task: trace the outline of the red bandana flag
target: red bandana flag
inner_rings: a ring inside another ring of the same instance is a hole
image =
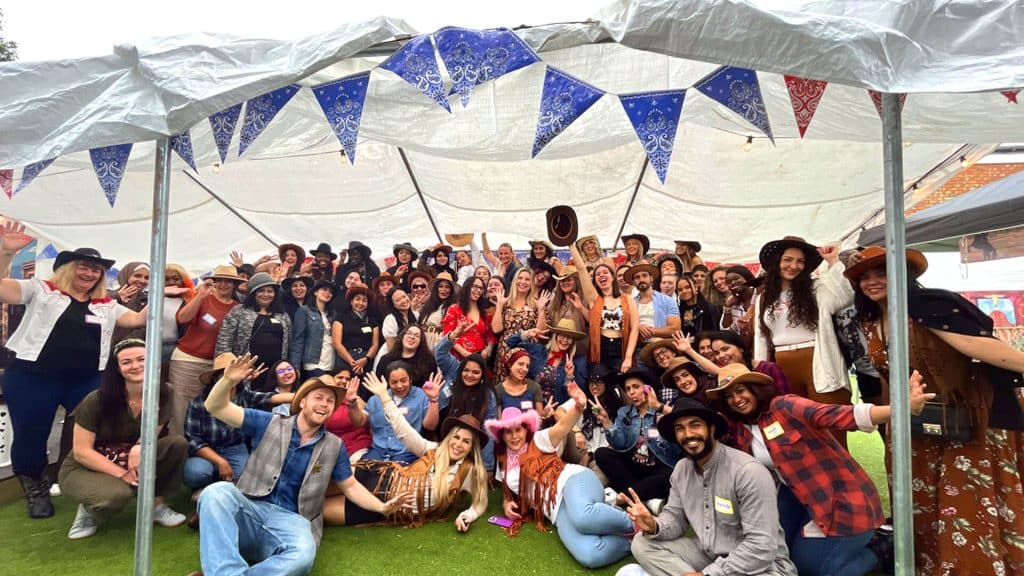
[[[827,82],[823,81],[807,79],[786,75],[785,80],[786,86],[789,93],[794,114],[801,138],[803,138],[827,86]]]
[[[881,101],[882,97],[881,93],[873,90],[868,90],[869,95],[880,118],[882,117],[882,105]],[[899,110],[902,112],[907,95],[905,94],[899,94]]]
[[[13,169],[4,169],[0,171],[0,189],[8,198],[12,198],[13,194],[12,181],[13,183]]]

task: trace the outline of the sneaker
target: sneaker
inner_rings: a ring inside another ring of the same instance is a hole
[[[61,490],[59,484],[55,483],[50,486],[49,493],[51,497],[59,497],[62,495]]]
[[[83,504],[79,504],[75,518],[71,527],[68,533],[68,538],[73,540],[82,539],[93,536],[97,531],[97,525],[94,517],[91,515]]]
[[[658,515],[662,509],[664,505],[664,500],[659,498],[652,498],[645,502],[646,507],[650,510],[653,515]]]
[[[176,527],[186,522],[187,517],[173,510],[165,504],[158,504],[153,511],[153,519],[154,523],[166,527]]]
[[[612,506],[616,506],[617,502],[617,492],[613,489],[609,487],[604,488],[604,500],[607,505]]]
[[[616,573],[615,576],[650,576],[650,574],[643,569],[640,564],[633,563],[622,566]]]

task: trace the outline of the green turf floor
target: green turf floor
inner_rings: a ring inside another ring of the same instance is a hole
[[[531,525],[525,527],[517,538],[508,539],[498,527],[487,524],[482,517],[467,534],[458,534],[450,522],[436,523],[417,529],[375,527],[371,528],[327,528],[313,575],[373,576],[406,574],[448,576],[490,574],[559,575],[586,574],[613,575],[619,565],[593,571],[582,568],[562,547],[555,532],[540,533]],[[134,540],[134,508],[127,510],[92,537],[81,541],[68,541],[66,534],[74,515],[74,507],[66,499],[56,498],[57,516],[46,520],[28,520],[22,501],[0,507],[0,573],[23,576],[70,574],[81,576],[131,574]],[[182,576],[199,568],[198,535],[186,526],[171,529],[155,527],[152,561],[153,576]],[[881,439],[878,434],[850,433],[850,449],[880,487],[885,485]],[[180,511],[188,511],[187,495],[183,492],[171,505]],[[500,514],[500,492],[494,492],[491,499],[490,514]],[[883,506],[889,510],[888,493],[882,489]]]

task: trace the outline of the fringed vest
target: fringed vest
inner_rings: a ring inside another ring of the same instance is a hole
[[[504,500],[517,502],[521,518],[514,521],[513,525],[506,530],[511,537],[517,535],[526,516],[532,510],[535,523],[539,531],[547,532],[544,522],[544,509],[553,505],[556,500],[558,479],[565,467],[565,463],[557,453],[546,453],[541,451],[534,442],[530,442],[528,449],[519,457],[520,467],[518,496],[509,490],[507,482],[503,482]],[[499,464],[507,475],[507,454],[502,454],[499,458]]]
[[[354,464],[356,468],[368,470],[377,475],[377,486],[367,486],[379,499],[385,502],[401,494],[411,492],[415,495],[415,514],[412,509],[401,508],[391,515],[387,522],[420,527],[426,520],[435,520],[443,517],[457,500],[458,494],[473,468],[473,458],[466,458],[459,464],[454,478],[450,485],[447,505],[443,507],[436,506],[443,499],[435,497],[434,504],[428,507],[428,496],[433,484],[432,472],[436,459],[436,449],[431,449],[409,466],[401,466],[398,462],[375,461],[361,461]],[[447,474],[447,470],[439,472]]]

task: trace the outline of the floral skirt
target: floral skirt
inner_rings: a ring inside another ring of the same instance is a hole
[[[1024,434],[1011,431],[988,429],[984,440],[962,443],[916,437],[912,443],[912,481],[916,570],[919,575],[958,576],[977,575],[1024,576],[1024,493],[1021,480],[1024,469]]]

